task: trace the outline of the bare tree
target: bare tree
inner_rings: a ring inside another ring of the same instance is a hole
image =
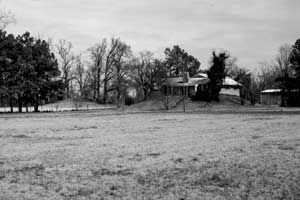
[[[274,72],[269,63],[261,63],[261,68],[259,73],[258,74],[259,86],[260,90],[268,89],[277,87],[275,82],[276,76],[274,73]]]
[[[126,68],[125,61],[126,63],[125,59],[130,57],[129,56],[131,55],[131,51],[130,46],[118,39],[112,41],[115,43],[116,48],[115,53],[113,59],[113,64],[115,73],[114,74],[116,82],[116,89],[117,95],[116,95],[118,103],[120,101],[121,95],[122,92],[124,88],[123,89],[124,80],[126,73],[125,66]]]
[[[89,97],[93,97],[91,98],[96,99],[97,88],[96,83],[97,75],[96,71],[97,71],[94,65],[90,63],[87,64],[88,67],[86,73],[85,84],[85,96]]]
[[[83,96],[84,96],[84,92],[85,76],[85,72],[84,63],[82,59],[82,55],[81,54],[75,57],[77,58],[75,60],[76,66],[74,71],[74,75],[77,82],[79,86],[80,91],[80,95]]]
[[[271,67],[272,67],[274,72],[278,74],[278,76],[280,76],[291,75],[292,71],[292,69],[290,63],[290,56],[292,52],[292,46],[287,44],[283,44],[279,49],[279,53],[272,62]]]
[[[0,9],[0,30],[4,30],[8,25],[16,22],[16,20],[14,14],[9,11],[7,11]]]
[[[265,62],[261,63],[262,67],[261,66],[261,71],[258,76],[259,77],[259,81],[260,89],[262,90],[264,89],[275,88],[279,87],[279,83],[275,80],[278,78],[292,75],[292,68],[291,68],[289,59],[292,49],[290,45],[284,44],[286,45],[282,45],[279,49],[279,52],[271,62]]]
[[[226,71],[226,75],[229,76],[242,85],[240,89],[240,95],[241,105],[244,105],[246,99],[250,101],[252,105],[254,105],[258,96],[258,92],[256,86],[256,81],[252,74],[248,69],[239,67],[235,64],[233,65],[229,65]]]
[[[292,94],[291,93],[292,88],[293,70],[291,66],[292,66],[290,62],[290,57],[292,53],[292,46],[285,44],[286,45],[282,45],[279,49],[279,53],[275,58],[273,62],[273,67],[274,73],[276,77],[275,81],[278,82],[279,88],[281,89],[282,93],[282,97],[281,106],[285,106],[288,104],[290,104],[289,100]]]
[[[133,61],[134,72],[132,75],[132,77],[140,88],[143,90],[143,94],[144,100],[147,100],[147,98],[149,94],[154,87],[155,82],[156,70],[156,66],[154,62],[153,53],[148,51],[143,51],[145,52],[140,52],[139,57],[140,58],[135,58]]]
[[[120,52],[125,51],[120,49],[124,49],[127,51],[129,46],[128,46],[122,42],[121,43],[120,39],[112,38],[111,41],[110,47],[107,51],[106,57],[105,60],[105,65],[103,83],[103,102],[106,103],[108,94],[111,91],[117,89],[115,88],[109,88],[109,84],[113,79],[116,74],[114,74],[114,71],[119,71],[113,68],[115,67],[113,66],[117,66],[117,68],[121,67],[116,65],[118,65],[120,64],[122,59],[125,52],[123,53]],[[125,46],[126,46],[126,48],[122,47]]]
[[[61,70],[62,72],[63,80],[67,98],[71,97],[70,96],[70,83],[74,78],[72,75],[72,68],[74,64],[75,60],[75,57],[72,51],[73,46],[72,43],[65,40],[59,40],[59,44],[57,45],[56,46],[57,53],[59,58]]]
[[[291,79],[293,76],[293,70],[290,61],[290,57],[292,52],[292,48],[291,45],[285,44],[279,48],[279,49],[278,53],[271,62],[266,62],[262,63],[262,66],[261,71],[258,75],[258,90],[262,91],[261,90],[273,88],[278,88],[282,90],[282,105],[286,105],[286,101],[291,89]]]
[[[92,70],[96,72],[95,80],[95,97],[98,101],[100,98],[101,79],[101,75],[103,74],[104,58],[106,53],[107,45],[107,40],[105,39],[103,39],[101,43],[95,45],[89,49],[90,53],[90,57],[92,60],[93,64],[92,64],[94,69]]]

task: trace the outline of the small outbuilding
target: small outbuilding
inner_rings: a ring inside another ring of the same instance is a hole
[[[240,90],[242,86],[241,84],[229,77],[225,77],[225,78],[223,82],[222,88],[220,92],[220,94],[236,96],[240,97]]]
[[[282,94],[281,89],[266,89],[268,90],[261,91],[260,94],[260,103],[264,105],[281,105],[282,101]]]

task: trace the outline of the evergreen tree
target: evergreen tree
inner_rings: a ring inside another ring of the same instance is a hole
[[[16,69],[17,64],[16,63],[18,59],[17,45],[17,41],[13,34],[8,34],[4,31],[0,30],[0,88],[2,99],[4,99],[4,98],[8,101],[10,108],[11,112],[13,112],[13,108],[14,102],[16,98],[15,97],[16,82],[15,82],[17,67]]]
[[[224,78],[225,78],[226,74],[225,70],[226,64],[226,59],[230,58],[229,57],[229,56],[226,52],[222,52],[218,54],[217,56],[215,52],[213,52],[212,63],[212,65],[208,72],[208,77],[210,80],[211,93],[211,97],[210,99],[214,101],[219,101],[219,94],[221,90]]]
[[[194,76],[199,71],[201,63],[194,57],[186,52],[177,45],[174,45],[172,49],[168,48],[165,51],[166,58],[165,60],[165,64],[167,68],[169,73],[169,77],[175,77],[182,76],[183,68],[185,72],[189,72],[190,76]]]
[[[298,39],[293,46],[292,51],[290,57],[290,63],[291,61],[293,71],[294,71],[293,75],[292,80],[290,78],[290,84],[293,86],[290,86],[294,89],[294,93],[291,93],[290,97],[289,98],[289,104],[291,105],[295,105],[299,106],[300,104],[300,39]]]
[[[32,56],[33,58],[32,63],[31,63],[34,68],[35,75],[33,81],[32,81],[35,86],[33,91],[32,92],[35,96],[34,100],[35,104],[35,111],[38,111],[38,95],[37,97],[38,94],[40,98],[44,99],[49,96],[53,92],[54,92],[58,89],[63,89],[58,87],[61,85],[60,81],[56,81],[54,78],[58,77],[60,74],[57,61],[54,55],[50,50],[49,44],[44,40],[37,39],[39,40],[36,40],[33,46]]]
[[[8,35],[4,32],[0,30],[0,88],[2,96],[8,99],[11,110],[11,112],[16,100],[19,108],[19,112],[22,112],[23,106],[29,103],[34,104],[34,109],[37,113],[40,100],[47,98],[50,94],[59,90],[59,82],[53,79],[60,74],[54,54],[50,51],[49,44],[44,40],[33,38],[28,32],[15,38],[12,34]]]
[[[298,89],[300,89],[300,39],[298,39],[293,47],[292,52],[290,58],[290,62],[292,63],[292,67],[294,71],[295,83],[295,87]]]

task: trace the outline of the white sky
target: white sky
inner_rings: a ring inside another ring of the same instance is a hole
[[[53,38],[54,40],[67,39],[73,43],[77,52],[84,51],[93,44],[100,42],[102,38],[114,36],[119,37],[131,46],[135,53],[146,49],[155,52],[156,56],[162,57],[165,48],[178,44],[188,52],[199,59],[203,67],[207,67],[212,50],[221,48],[229,51],[231,55],[238,58],[240,66],[254,70],[262,61],[269,60],[276,54],[279,46],[285,43],[293,44],[300,36],[300,0],[178,0],[2,0],[1,7],[10,10],[16,15],[17,23],[7,28],[9,32],[20,34],[28,30],[34,35],[40,35]]]

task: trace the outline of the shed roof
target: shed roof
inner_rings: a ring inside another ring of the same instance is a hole
[[[261,91],[261,93],[267,94],[268,93],[280,93],[281,91],[281,89],[269,89]]]

